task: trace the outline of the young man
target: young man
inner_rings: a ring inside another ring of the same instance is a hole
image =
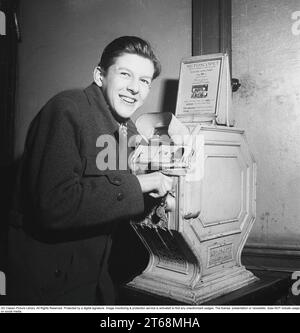
[[[104,50],[99,63],[94,72],[94,82],[84,90],[66,91],[55,96],[45,105],[31,124],[26,142],[19,186],[19,209],[23,218],[12,221],[9,234],[9,255],[8,296],[13,304],[114,304],[114,289],[108,271],[108,259],[111,247],[111,232],[120,223],[125,223],[144,212],[144,193],[157,197],[164,196],[172,187],[171,179],[158,172],[138,176],[131,174],[129,168],[124,167],[123,153],[118,152],[127,147],[127,138],[138,133],[130,118],[137,109],[142,106],[149,93],[152,82],[160,73],[160,65],[148,42],[136,37],[124,36],[113,41]],[[103,146],[103,136],[111,138],[115,145],[108,147]]]

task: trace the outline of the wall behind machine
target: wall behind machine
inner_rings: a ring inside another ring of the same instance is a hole
[[[232,19],[233,77],[240,78],[241,86],[238,92],[234,94],[234,102],[237,126],[245,129],[250,146],[256,160],[258,169],[257,188],[257,219],[249,238],[248,243],[262,248],[290,250],[290,254],[294,251],[300,250],[299,242],[300,236],[300,90],[300,5],[298,0],[289,0],[285,1],[275,0],[233,0],[232,5],[233,15]]]

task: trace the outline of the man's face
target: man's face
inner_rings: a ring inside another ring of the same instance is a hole
[[[105,98],[113,113],[124,119],[130,118],[137,109],[142,106],[149,92],[154,72],[154,66],[151,60],[138,55],[125,53],[117,58],[116,59],[114,64],[109,67],[106,73],[103,73],[102,88]]]

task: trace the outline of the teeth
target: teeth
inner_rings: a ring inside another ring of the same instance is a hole
[[[128,103],[133,104],[136,100],[130,97],[124,96],[120,96],[122,100]]]

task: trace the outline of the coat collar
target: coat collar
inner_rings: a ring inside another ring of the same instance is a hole
[[[96,113],[96,118],[105,123],[106,127],[113,133],[118,132],[119,127],[119,123],[115,119],[110,111],[108,106],[106,102],[101,89],[94,83],[90,84],[84,91],[88,99],[89,103],[93,108],[94,105],[94,110]],[[138,134],[136,127],[130,118],[127,124],[127,129],[129,136]]]

